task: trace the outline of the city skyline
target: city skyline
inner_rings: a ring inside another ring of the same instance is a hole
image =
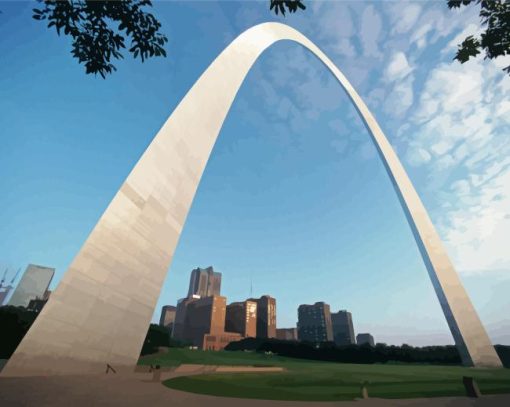
[[[177,306],[166,305],[162,307],[159,325],[168,329],[171,338],[183,343],[204,350],[223,350],[229,343],[248,338],[276,338],[276,300],[267,294],[256,299],[250,298],[243,301],[228,304],[228,299],[221,295],[221,287],[222,275],[209,266],[203,269],[199,267],[192,270],[190,274],[188,296],[177,301]]]
[[[163,317],[164,309],[168,308],[172,310],[175,320],[175,312],[178,306],[181,301],[193,298],[194,297],[186,297],[176,301],[177,306],[171,305],[163,305],[162,308],[156,308],[152,322],[160,325]],[[300,335],[298,334],[299,312],[299,306],[309,306],[305,304],[298,304],[296,307],[296,316],[294,325],[290,324],[280,324],[275,325],[275,338],[278,330],[283,331],[291,329],[292,330],[296,330],[296,338]],[[191,273],[188,290],[188,295],[191,291],[194,272],[199,271],[206,272],[208,271],[213,272],[214,267],[211,266],[203,268],[198,267],[192,270]],[[223,296],[228,300],[226,301],[227,307],[230,305],[257,300],[254,298],[247,298],[244,300],[233,302],[228,301],[229,296]],[[14,284],[9,295],[5,298],[6,304],[4,305],[10,305],[9,302],[17,288],[17,284]],[[336,312],[328,311],[332,319],[334,314],[348,313],[352,328],[351,312],[344,310],[340,310]],[[218,272],[214,272],[215,281],[219,281],[218,286],[218,293],[221,286],[222,278],[222,273]],[[369,333],[361,333],[356,335],[356,339],[353,343],[357,343],[357,339],[358,335],[367,335],[371,337],[373,342],[373,332]],[[398,341],[390,344],[394,344],[398,345],[403,344],[410,344],[404,341],[399,343]],[[54,270],[53,268],[35,265],[35,267],[41,267],[44,269]],[[337,342],[333,331],[331,342]],[[23,273],[18,278],[20,283],[25,273]],[[251,280],[250,282],[250,295],[252,291]],[[43,303],[39,306],[42,308],[46,299],[45,297]],[[234,332],[222,332],[225,334],[231,334]],[[49,290],[45,292],[49,295],[52,292]],[[40,300],[39,297],[33,297],[34,301],[36,299]],[[165,299],[161,299],[160,302],[165,303]],[[29,264],[26,271],[33,265]],[[317,301],[314,303],[325,303],[321,301]],[[330,308],[329,304],[324,304],[329,308]],[[260,297],[267,297],[267,295],[263,295]],[[332,328],[334,329],[334,324],[332,324]],[[210,286],[206,283],[208,288]],[[217,296],[219,294],[212,294]],[[433,345],[436,343],[429,343]],[[290,319],[286,319],[287,322]],[[172,327],[174,326],[172,322]]]
[[[277,327],[276,299],[267,294],[257,298],[249,298],[243,301],[229,302],[227,296],[222,296],[220,290],[222,274],[214,271],[213,265],[205,268],[194,268],[190,274],[188,296],[177,301],[177,306],[165,305],[161,308],[159,326],[169,329],[170,337],[182,343],[187,343],[204,350],[220,350],[229,343],[247,338],[288,340],[314,343],[331,342],[338,346],[368,343],[375,347],[374,338],[370,333],[362,333],[355,336],[351,312],[343,309],[332,313],[329,304],[317,300],[313,305],[301,304],[297,307],[298,322],[292,327]],[[210,284],[211,281],[219,284]]]
[[[321,132],[321,138],[328,147],[330,142],[341,151],[342,138],[323,139],[328,131],[315,122],[320,119],[328,123],[338,116],[347,127],[353,120],[348,111],[324,112],[325,108],[319,104],[318,112],[307,112],[308,124],[298,123],[301,127],[296,129],[298,148],[286,145],[272,156],[270,151],[277,148],[279,143],[264,133],[279,134],[281,140],[295,140],[269,119],[263,130],[246,133],[233,112],[223,131],[202,183],[180,246],[180,251],[173,264],[159,304],[168,303],[165,295],[174,296],[183,277],[196,264],[215,264],[230,282],[224,287],[225,296],[234,301],[249,297],[249,274],[254,283],[254,296],[272,292],[279,301],[279,326],[290,326],[295,320],[295,303],[312,303],[318,299],[328,302],[333,309],[346,308],[353,311],[363,331],[375,332],[382,341],[392,343],[423,341],[430,343],[452,343],[423,268],[416,256],[416,250],[410,240],[388,188],[387,182],[378,171],[373,171],[378,165],[372,158],[351,157],[362,151],[346,153],[346,165],[328,159],[327,149],[317,147],[306,154],[303,147],[310,148],[308,134]],[[73,206],[74,193],[58,193],[60,201],[52,201],[50,196],[34,185],[37,196],[42,197],[47,207],[37,206],[37,212],[27,200],[20,199],[26,192],[23,187],[13,188],[19,212],[14,211],[14,206],[6,206],[13,219],[2,218],[2,224],[19,234],[14,236],[14,243],[2,242],[0,257],[12,267],[32,262],[56,265],[58,276],[62,275],[68,263],[111,196],[108,195],[143,149],[143,144],[152,136],[145,126],[137,122],[135,131],[125,133],[133,147],[122,147],[116,155],[117,147],[113,141],[95,139],[94,128],[87,129],[93,143],[104,143],[110,148],[105,156],[94,161],[100,166],[99,172],[112,171],[104,180],[89,178],[78,178],[83,186],[77,186],[76,198],[85,199],[83,206]],[[462,274],[462,278],[489,332],[497,343],[508,343],[508,326],[502,316],[509,307],[502,296],[508,284],[508,276],[499,272],[491,283],[486,276]],[[256,101],[257,92],[267,91],[268,82],[278,90],[284,92],[287,102],[304,108],[306,104],[300,105],[299,96],[279,86],[282,77],[267,78],[258,70],[241,91],[238,101],[234,108],[240,118],[246,103]],[[52,192],[59,184],[64,192],[68,181],[62,173],[71,163],[65,160],[60,167],[55,164],[41,171],[38,180]],[[54,122],[56,139],[66,141],[60,148],[51,143],[51,135],[46,128],[47,146],[44,150],[44,140],[35,140],[38,147],[49,153],[80,146],[66,131]],[[4,181],[9,185],[28,171],[16,153],[20,147],[12,139],[6,147],[19,161],[5,157],[6,164],[13,176]],[[24,213],[27,217],[27,224],[33,225],[39,231],[51,221],[61,226],[51,236],[33,243],[25,235],[27,226],[19,219]],[[158,127],[161,119],[169,110],[166,94],[154,92],[161,106],[146,114],[152,121],[146,127]],[[340,173],[355,169],[368,191],[358,192],[346,182]],[[408,69],[398,73],[409,79],[412,74],[418,77],[424,74],[416,59],[412,60],[411,49],[406,58]],[[175,43],[179,54],[165,63],[165,72],[170,71],[170,65],[182,66],[179,57],[188,58],[197,55]],[[205,12],[220,20],[223,14],[236,13],[228,5],[221,7],[208,5]],[[132,75],[137,69],[150,68],[159,77],[164,76],[154,62],[143,66],[127,63],[122,67]],[[302,302],[277,290],[276,281],[282,280],[299,295],[304,293]],[[411,171],[411,177],[418,179],[418,189],[426,190],[427,185],[417,167],[413,167],[408,160],[403,162]],[[177,94],[196,78],[199,67],[190,74],[174,77],[184,81],[186,86],[172,83],[167,86],[177,88]],[[253,17],[235,26],[222,25],[228,38],[245,26],[253,24]],[[344,8],[356,15],[365,15],[366,10],[372,10],[372,15],[385,16],[375,3],[372,8]],[[404,152],[406,144],[396,136],[399,130],[388,121],[388,135]],[[430,196],[424,198],[427,207],[431,206],[433,220],[440,223],[443,216]],[[197,235],[204,228],[218,232],[219,243],[213,246],[207,237]],[[365,134],[355,128],[356,141],[348,137],[348,146],[364,146]],[[226,171],[230,168],[240,168],[240,172],[245,175],[245,188]],[[455,201],[447,188],[439,193],[437,206]],[[303,184],[315,184],[323,187],[314,187],[312,196],[303,198],[298,195]],[[266,157],[258,167],[256,160],[249,160],[252,148],[263,150]],[[348,79],[357,78],[347,60],[337,57],[340,67],[347,70]],[[321,219],[312,221],[305,219],[314,205],[322,210]],[[446,46],[459,32],[453,30],[434,42]],[[302,58],[300,53],[282,45],[273,55],[280,59],[278,52]],[[328,96],[331,86],[325,74],[321,76],[320,91]],[[397,69],[399,64],[391,65],[393,54],[389,51],[383,56],[389,76],[392,67]],[[310,28],[304,27],[321,46],[329,47],[328,43]],[[70,63],[65,78],[78,78],[79,69]],[[381,243],[380,247],[374,247],[375,237],[394,236],[393,242]],[[433,329],[426,330],[413,323],[411,316],[417,316]],[[389,300],[380,293],[392,288],[402,291]],[[176,10],[190,20],[182,6],[162,5],[157,7]],[[411,277],[411,286],[406,293],[398,279]],[[97,153],[84,151],[81,160],[89,163]],[[405,304],[415,297],[419,299],[412,310],[407,310]],[[442,17],[435,5],[420,6]],[[220,48],[223,40],[211,41],[208,45],[216,50]],[[267,242],[254,247],[250,251],[246,249],[247,243],[263,241]],[[455,258],[456,264],[464,265],[468,259],[467,255]],[[297,162],[306,162],[309,158],[316,164],[297,168]],[[367,200],[378,203],[373,211],[362,203]],[[77,159],[73,174],[80,176],[81,161]],[[386,113],[381,108],[374,110],[380,122]],[[264,188],[258,177],[266,181],[271,177],[276,180]],[[14,135],[22,131],[7,123],[4,128],[10,129]],[[395,320],[401,321],[396,334],[392,338],[390,330],[395,330]],[[334,282],[335,275],[345,286],[334,283],[334,288],[324,281]],[[320,6],[313,6],[311,12],[321,17]],[[269,57],[260,63],[261,67],[272,66]],[[279,202],[276,208],[264,204],[265,200]],[[289,22],[298,26],[306,24],[297,18]],[[356,206],[367,210],[367,214],[362,218]],[[368,96],[371,90],[362,86],[363,96]],[[341,212],[336,212],[331,208],[340,202]],[[230,159],[220,166],[218,156]],[[385,326],[390,327],[381,336],[377,331]],[[116,142],[120,140],[113,129],[109,129]],[[212,51],[199,63],[207,64]],[[58,202],[63,202],[64,211],[57,211]],[[191,23],[192,27],[207,31],[197,23]],[[406,331],[415,333],[414,338],[406,338]],[[121,70],[119,74],[123,80],[129,75]],[[100,112],[90,111],[92,117],[100,117]],[[42,220],[33,220],[31,213],[36,213]],[[457,194],[466,193],[459,183]],[[110,165],[119,169],[113,171],[104,161],[111,161]],[[82,78],[78,85],[92,83]],[[353,230],[357,230],[354,241],[350,240]],[[118,86],[115,78],[107,85]],[[318,160],[323,160],[325,168],[321,169]],[[355,310],[357,299],[360,303],[359,312]],[[228,209],[224,212],[218,207],[223,204]],[[417,158],[425,159],[427,154],[421,153]],[[378,289],[366,287],[367,281]],[[326,297],[319,294],[329,288]],[[302,200],[298,206],[292,206],[298,199]],[[62,61],[68,53],[61,51]],[[333,191],[331,201],[325,198]],[[376,104],[377,97],[373,95],[372,103]],[[249,165],[239,166],[246,159]],[[441,56],[439,61],[446,61],[446,56]],[[138,93],[135,83],[132,93]],[[323,205],[316,204],[315,199],[322,201]],[[51,41],[57,50],[56,39]],[[87,197],[90,191],[95,200]],[[93,83],[93,87],[97,90],[99,84]],[[337,256],[331,255],[335,250],[339,252]],[[338,5],[338,12],[345,9]],[[495,68],[490,75],[497,75]],[[478,70],[479,64],[471,64]],[[389,220],[377,221],[378,217]],[[379,327],[376,322],[383,319]],[[283,162],[278,157],[286,157]],[[7,91],[14,88],[6,86]],[[312,238],[321,235],[321,239]]]

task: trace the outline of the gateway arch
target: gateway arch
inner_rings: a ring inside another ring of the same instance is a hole
[[[136,363],[165,277],[203,172],[225,118],[245,77],[261,53],[277,41],[290,40],[298,43],[316,55],[338,80],[362,117],[394,187],[413,233],[464,365],[501,367],[501,363],[419,197],[397,156],[368,108],[342,73],[322,51],[298,31],[279,23],[265,23],[253,27],[240,35],[218,56],[192,87],[165,123],[124,182],[72,262],[57,288],[2,372],[3,376],[103,373],[107,363],[118,370],[131,369]]]

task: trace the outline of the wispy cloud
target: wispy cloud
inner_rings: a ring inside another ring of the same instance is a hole
[[[412,69],[404,53],[402,52],[396,52],[392,57],[387,66],[385,70],[385,76],[390,82],[402,80],[412,72]]]
[[[510,256],[504,244],[510,234],[510,154],[509,128],[505,113],[507,94],[493,90],[500,88],[508,79],[500,73],[495,63],[489,61],[477,60],[464,65],[443,63],[431,71],[423,88],[418,106],[410,120],[417,128],[418,137],[408,147],[407,160],[414,165],[423,165],[429,176],[430,190],[443,191],[435,201],[443,208],[436,212],[436,218],[440,220],[440,230],[459,270],[466,272],[473,270],[499,270],[503,268],[510,270]]]
[[[372,56],[381,59],[383,56],[379,49],[379,45],[378,44],[381,37],[382,27],[382,19],[380,15],[372,5],[368,5],[363,11],[361,19],[361,29],[359,33],[365,56]]]
[[[420,15],[422,9],[420,3],[410,3],[404,4],[396,2],[390,5],[392,14],[391,24],[392,28],[392,34],[404,34],[410,31],[415,25]]]
[[[293,20],[295,26],[313,39],[320,41],[321,46],[346,74],[388,131],[388,136],[409,169],[412,178],[421,180],[419,188],[459,270],[502,268],[510,268],[510,252],[506,254],[501,242],[510,235],[510,197],[509,162],[504,158],[510,156],[510,100],[510,81],[500,70],[509,61],[485,61],[481,58],[463,65],[452,61],[458,43],[467,35],[479,32],[479,17],[470,8],[449,11],[444,4],[419,2],[392,3],[383,7],[379,3],[313,2],[306,15]],[[275,120],[282,120],[282,126],[299,127],[303,117],[314,118],[325,112],[339,108],[338,86],[319,64],[310,64],[310,57],[302,50],[290,50],[278,54],[260,70],[260,88]],[[363,142],[357,141],[356,148],[352,149],[353,139],[348,136],[361,130],[358,123],[333,122],[329,125],[346,136],[330,145],[341,154],[357,154],[370,160],[373,151]],[[289,99],[279,97],[283,93],[294,95]]]

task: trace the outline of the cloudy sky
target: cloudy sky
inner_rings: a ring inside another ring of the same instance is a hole
[[[57,267],[54,288],[115,192],[175,106],[219,52],[248,27],[267,21],[286,22],[310,38],[337,64],[365,100],[400,157],[439,232],[473,302],[495,343],[510,344],[510,115],[510,78],[502,70],[510,61],[477,59],[463,65],[452,61],[458,42],[481,29],[476,9],[448,10],[445,0],[428,2],[306,1],[307,11],[285,17],[271,15],[265,2],[186,2],[155,2],[154,10],[169,38],[168,58],[141,63],[128,58],[118,63],[118,73],[105,80],[84,75],[84,69],[69,54],[69,43],[30,18],[33,2],[2,2],[0,18],[0,128],[2,176],[0,180],[0,266],[12,271],[31,263]],[[448,328],[397,199],[363,125],[337,82],[314,57],[298,45],[282,41],[263,54],[248,76],[228,116],[203,177],[158,304],[173,304],[186,294],[190,269],[212,265],[223,274],[222,292],[230,302],[269,293],[277,298],[279,327],[295,325],[298,304],[326,300],[334,310],[351,310],[356,332],[371,332],[378,342],[428,344],[453,343]]]

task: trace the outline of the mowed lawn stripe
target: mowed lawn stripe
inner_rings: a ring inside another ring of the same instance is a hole
[[[477,369],[458,366],[448,366],[405,364],[394,365],[390,364],[349,364],[296,359],[252,352],[205,351],[182,349],[170,349],[168,353],[149,356],[142,359],[140,364],[159,364],[163,366],[176,366],[183,363],[190,364],[246,366],[280,366],[287,370],[280,373],[228,373],[181,377],[168,380],[164,384],[169,387],[185,391],[218,396],[281,400],[304,400],[311,401],[346,400],[360,397],[361,382],[368,382],[368,392],[370,397],[393,398],[456,396],[465,395],[462,376],[473,376],[483,394],[510,393],[510,369]]]
[[[195,393],[219,396],[260,399],[283,400],[289,400],[293,401],[304,400],[331,401],[336,400],[351,400],[359,394],[359,386],[344,386],[336,388],[313,385],[303,386],[294,386],[291,381],[287,386],[275,386],[272,381],[258,373],[246,373],[234,375],[206,375],[186,377],[180,377],[163,382],[165,385],[171,388]],[[218,376],[222,376],[220,381],[218,381]]]

